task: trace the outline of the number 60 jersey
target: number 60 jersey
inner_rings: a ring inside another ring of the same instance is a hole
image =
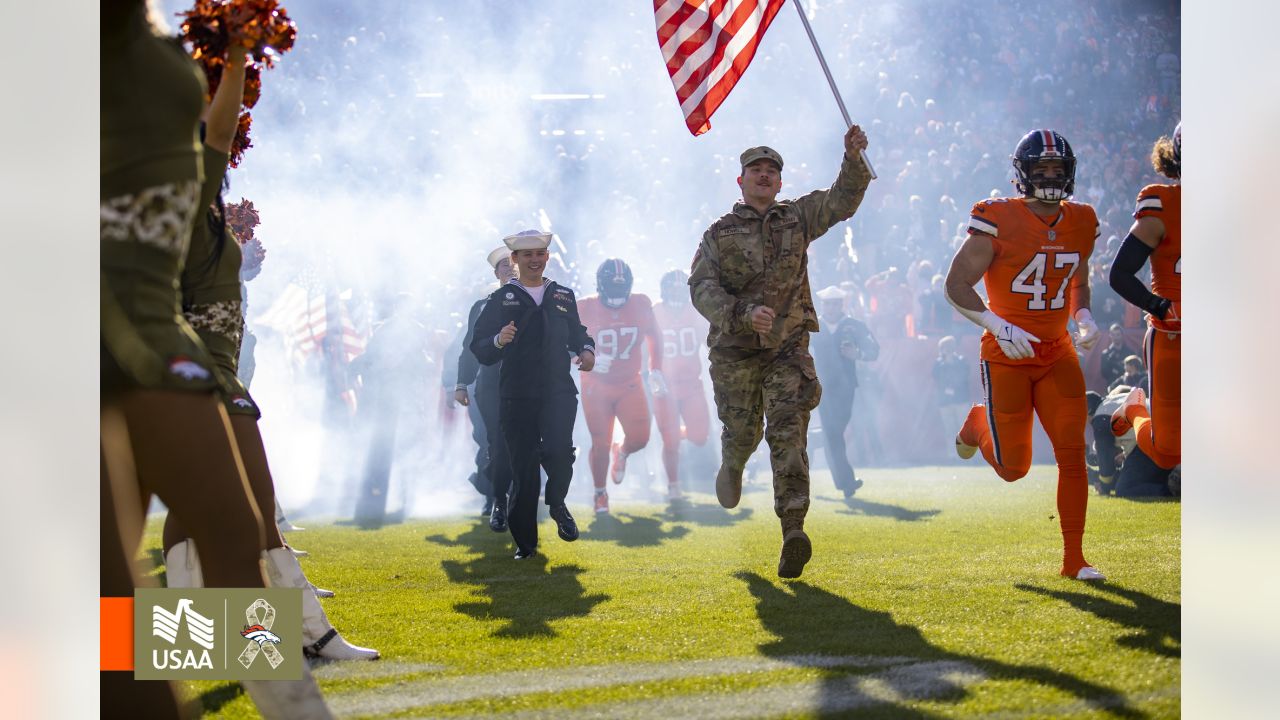
[[[1011,360],[1001,351],[991,332],[983,332],[981,359],[1006,364],[1050,364],[1074,349],[1067,328],[1071,313],[1070,286],[1075,282],[1088,282],[1088,260],[1100,231],[1095,210],[1088,204],[1062,201],[1058,215],[1052,219],[1044,219],[1036,215],[1022,199],[995,198],[978,202],[973,207],[969,225],[970,234],[982,233],[992,236],[994,257],[984,276],[989,308],[997,315],[1040,339],[1040,343],[1032,343],[1036,356],[1023,360]]]

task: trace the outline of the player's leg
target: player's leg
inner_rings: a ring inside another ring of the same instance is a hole
[[[807,350],[807,334],[793,346],[780,350],[767,368],[763,381],[764,409],[766,420],[765,434],[769,449],[774,485],[774,511],[780,519],[783,541],[778,573],[781,578],[798,578],[811,555],[811,544],[803,529],[804,521],[810,502],[809,464],[807,449],[807,435],[810,413],[819,403],[823,392],[812,359]]]
[[[679,410],[679,398],[676,393],[676,389],[673,385],[667,394],[653,399],[653,412],[662,443],[662,460],[669,487],[679,488],[679,452],[682,435]]]
[[[717,497],[722,506],[728,508],[736,507],[740,499],[743,469],[763,437],[763,394],[761,386],[764,374],[764,367],[755,354],[731,349],[712,349],[710,353],[710,373],[718,416],[722,424],[721,439],[722,460],[716,481]]]
[[[647,400],[642,384],[638,380],[633,384],[628,384],[619,398],[616,407],[616,413],[623,430],[622,443],[613,445],[611,477],[614,483],[620,483],[625,473],[626,461],[629,456],[647,446],[650,436],[652,423]]]
[[[1087,423],[1086,385],[1075,354],[1068,354],[1049,367],[1047,372],[1037,379],[1033,388],[1033,400],[1036,412],[1052,444],[1058,469],[1057,506],[1063,544],[1062,575],[1080,579],[1103,579],[1100,573],[1092,570],[1083,555],[1082,544],[1088,499],[1088,480],[1085,462],[1085,427]]]
[[[709,437],[710,423],[709,413],[703,386],[700,380],[683,387],[678,396],[679,413],[683,422],[684,438],[694,445],[701,447],[706,443]]]
[[[583,388],[582,397],[583,413],[591,439],[588,461],[594,487],[597,494],[605,492],[616,414],[618,394],[613,386],[601,383],[592,382]]]
[[[1167,471],[1181,461],[1181,358],[1180,335],[1149,328],[1146,340],[1146,359],[1151,389],[1149,418],[1135,410],[1132,421],[1139,446],[1154,463]]]
[[[971,457],[975,450],[980,450],[983,457],[1004,481],[1013,482],[1025,476],[1030,467],[1032,456],[1032,373],[1042,369],[981,361],[981,368],[985,402],[972,407],[957,438],[957,449],[963,457]]]

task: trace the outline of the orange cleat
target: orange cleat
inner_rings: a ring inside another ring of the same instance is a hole
[[[611,448],[612,462],[610,477],[614,484],[621,484],[625,473],[627,454],[622,452],[622,447],[620,443],[614,443]]]
[[[1125,435],[1133,427],[1127,413],[1128,408],[1139,405],[1145,407],[1146,401],[1145,391],[1140,387],[1134,387],[1129,393],[1119,408],[1111,416],[1111,426],[1113,434],[1118,437]]]
[[[607,492],[597,492],[594,497],[594,511],[598,514],[607,514],[610,512]]]

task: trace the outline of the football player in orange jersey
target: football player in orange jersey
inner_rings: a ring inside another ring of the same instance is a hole
[[[583,411],[592,440],[589,459],[595,490],[594,506],[597,513],[609,512],[605,475],[607,471],[615,484],[622,482],[627,456],[647,446],[650,435],[651,417],[640,374],[642,342],[649,344],[651,390],[655,397],[666,393],[662,371],[661,343],[650,299],[644,294],[632,293],[633,275],[629,266],[621,259],[607,259],[597,269],[597,295],[581,299],[578,304],[581,321],[598,344],[594,374],[582,376],[582,397]],[[612,443],[615,419],[620,422],[624,435],[622,443]],[[611,453],[613,465],[609,472]]]
[[[1082,580],[1101,580],[1105,577],[1087,563],[1081,550],[1089,488],[1085,463],[1086,387],[1074,345],[1088,350],[1100,336],[1091,314],[1087,263],[1099,231],[1096,213],[1090,205],[1066,201],[1074,189],[1076,159],[1066,139],[1052,130],[1034,130],[1021,139],[1012,158],[1020,198],[995,198],[974,204],[967,239],[954,258],[946,280],[946,296],[962,315],[986,330],[981,339],[981,366],[986,402],[972,408],[955,441],[961,458],[969,458],[978,450],[1004,481],[1012,482],[1026,475],[1032,460],[1032,415],[1037,414],[1052,443],[1059,471],[1057,504],[1064,547],[1060,574]],[[984,282],[990,306],[973,290],[979,279]],[[1067,326],[1074,317],[1080,334],[1074,339]]]
[[[653,310],[662,339],[664,375],[668,384],[668,393],[654,397],[654,414],[663,445],[662,458],[668,481],[668,499],[676,500],[682,497],[679,480],[679,449],[681,440],[686,439],[701,448],[709,437],[709,411],[701,376],[702,370],[700,349],[705,345],[709,325],[691,304],[687,287],[688,275],[677,268],[663,275],[660,286],[661,300]]]
[[[1180,161],[1181,129],[1180,122],[1171,137],[1161,137],[1154,145],[1151,158],[1154,169],[1175,182],[1171,184],[1152,184],[1140,190],[1134,215],[1136,220],[1117,254],[1110,271],[1109,283],[1123,299],[1147,312],[1149,326],[1145,341],[1146,358],[1151,394],[1149,412],[1143,388],[1135,388],[1114,416],[1113,431],[1122,436],[1131,425],[1135,431],[1139,448],[1162,469],[1170,469],[1180,463],[1180,402],[1181,398],[1180,295],[1181,258],[1180,235]],[[1152,265],[1152,291],[1148,290],[1136,276],[1149,257]]]

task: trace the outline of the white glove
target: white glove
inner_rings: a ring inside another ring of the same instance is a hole
[[[982,326],[993,334],[1001,350],[1008,358],[1016,360],[1034,357],[1035,353],[1031,345],[1032,342],[1040,342],[1040,339],[994,314],[989,310],[982,312]]]
[[[1076,347],[1088,352],[1096,343],[1100,336],[1100,331],[1088,308],[1082,308],[1076,311],[1075,317],[1078,328],[1078,334],[1075,340]]]
[[[649,374],[648,383],[651,394],[655,397],[662,397],[667,394],[668,388],[661,370],[651,370]]]
[[[611,365],[614,356],[608,354],[598,353],[596,355],[595,364],[593,368],[593,372],[599,374],[607,374]]]

